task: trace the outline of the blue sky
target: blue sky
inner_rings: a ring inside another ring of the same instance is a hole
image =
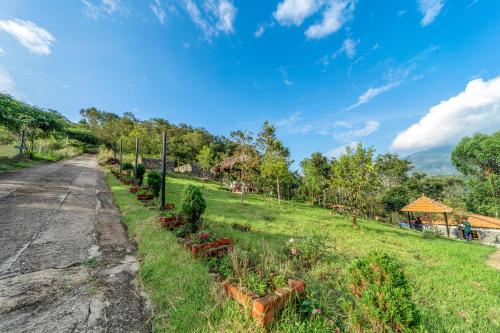
[[[276,0],[256,1],[220,0],[80,0],[67,1],[3,0],[0,4],[0,89],[33,104],[57,110],[76,122],[81,108],[93,106],[115,113],[134,112],[138,118],[163,117],[174,123],[182,122],[206,128],[213,133],[227,135],[233,129],[246,129],[257,132],[263,121],[268,120],[277,125],[279,135],[290,148],[294,159],[298,161],[316,150],[335,157],[344,146],[358,142],[375,147],[378,152],[395,151],[403,154],[456,142],[461,136],[480,131],[489,132],[500,129],[500,0],[410,0],[405,1],[343,0]]]

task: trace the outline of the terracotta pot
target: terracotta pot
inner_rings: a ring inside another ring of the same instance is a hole
[[[171,210],[175,208],[175,205],[172,203],[166,203],[164,207],[164,209],[169,210]]]
[[[194,254],[199,253],[201,250],[201,244],[193,244],[191,247],[191,252]]]

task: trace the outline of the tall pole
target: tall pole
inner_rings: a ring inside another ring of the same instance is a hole
[[[21,142],[20,147],[20,154],[22,155],[24,150],[25,142],[25,129],[23,129],[22,134]]]
[[[448,217],[446,211],[444,214],[445,223],[447,232],[447,236],[450,237],[449,227],[448,222]]]
[[[120,164],[119,168],[120,174],[121,176],[122,170],[122,160],[123,146],[122,139],[120,139],[120,159],[119,164]]]
[[[139,145],[139,139],[137,136],[136,140],[135,155],[134,176],[134,182],[136,187],[138,186],[137,169],[138,165],[138,161]]]
[[[165,200],[166,194],[166,164],[167,146],[167,141],[166,132],[163,132],[163,136],[162,157],[162,173],[161,194],[161,209],[165,209],[165,204],[166,204]]]

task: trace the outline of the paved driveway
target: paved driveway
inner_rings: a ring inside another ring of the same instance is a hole
[[[93,155],[83,155],[71,160],[0,174],[0,332],[147,332],[146,323],[149,311],[145,299],[137,288],[134,279],[138,267],[133,243],[127,240],[125,231],[120,221],[119,215]]]

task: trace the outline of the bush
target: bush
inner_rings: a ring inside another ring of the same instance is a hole
[[[132,164],[130,163],[122,163],[122,170],[126,171],[127,175],[130,176],[131,172],[133,169],[134,168]]]
[[[353,262],[349,270],[349,287],[355,301],[348,306],[349,322],[352,331],[357,332],[371,331],[376,332],[407,332],[412,331],[419,325],[420,317],[415,305],[411,298],[411,290],[408,284],[402,268],[393,258],[386,254],[375,252]]]
[[[147,185],[149,189],[153,194],[156,198],[157,196],[158,198],[161,187],[161,176],[158,172],[154,171],[152,171],[147,174]]]
[[[309,268],[330,254],[333,247],[331,244],[333,240],[329,240],[327,237],[320,235],[298,238],[290,238],[286,244],[286,254],[290,256],[296,260],[300,267]]]
[[[181,212],[186,218],[187,225],[192,233],[196,232],[200,229],[201,225],[201,216],[204,212],[206,208],[206,203],[201,192],[200,188],[193,185],[189,185],[183,190]]]
[[[145,168],[142,164],[138,164],[137,167],[137,176],[138,184],[141,185],[142,185],[143,181],[143,179],[145,172]]]

